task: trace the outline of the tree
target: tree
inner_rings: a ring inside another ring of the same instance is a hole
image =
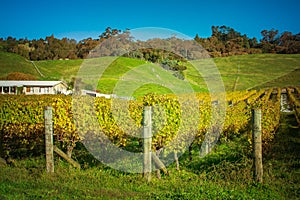
[[[261,35],[264,37],[261,40],[261,46],[263,53],[276,53],[276,45],[277,47],[276,41],[276,37],[278,33],[278,30],[272,29],[270,30],[265,30],[261,31]]]
[[[194,39],[195,41],[200,42],[201,40],[201,39],[197,33]]]
[[[120,32],[121,34],[121,30],[115,29],[110,28],[112,27],[108,27],[104,30],[106,31],[104,32],[99,36],[100,40],[100,42],[105,41],[103,40],[108,39],[115,35],[119,34]]]
[[[258,42],[256,38],[255,37],[253,38],[248,40],[249,42],[250,48],[257,48],[258,46]]]
[[[266,30],[261,31],[261,34],[263,37],[261,41],[267,43],[273,44],[275,41],[276,37],[278,33],[278,30],[272,29],[268,31]]]
[[[29,56],[30,54],[30,59],[33,60],[45,60],[46,58],[45,54],[46,54],[45,50],[46,48],[45,41],[42,39],[38,39],[40,40],[32,40],[31,45],[33,49],[30,53]]]
[[[300,41],[299,34],[295,35],[294,35],[290,32],[283,32],[279,38],[278,37],[277,42],[279,47],[277,49],[277,53],[300,53]]]
[[[96,46],[100,44],[100,41],[99,40],[95,40],[91,38],[87,38],[87,39],[82,40],[76,45],[77,51],[77,56],[78,58],[82,58],[83,59],[87,57],[90,51],[94,49]]]

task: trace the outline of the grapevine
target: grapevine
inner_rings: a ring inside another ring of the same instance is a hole
[[[197,101],[188,95],[156,95],[152,94],[133,100],[128,101],[115,99],[96,98],[85,96],[77,96],[78,100],[74,103],[71,96],[57,95],[25,96],[23,95],[2,95],[0,98],[0,127],[3,152],[7,155],[17,153],[14,149],[27,149],[27,151],[39,152],[43,149],[44,139],[44,132],[43,112],[44,106],[53,106],[53,123],[55,142],[65,148],[70,156],[77,142],[81,142],[88,137],[89,133],[97,131],[96,127],[99,127],[109,140],[119,147],[124,147],[141,144],[141,138],[136,136],[141,135],[142,118],[143,106],[153,106],[153,128],[152,149],[157,150],[167,145],[173,146],[175,151],[182,151],[189,142],[188,139],[193,137],[195,143],[201,145],[210,127],[217,128],[219,121],[218,116],[215,116],[216,119],[211,119],[212,113],[215,109],[211,102],[217,100],[213,96],[211,100],[210,93],[199,93],[195,95]],[[255,106],[260,106],[262,110],[262,124],[263,142],[268,143],[274,138],[274,134],[279,125],[280,113],[280,90],[278,87],[277,91],[276,100],[269,99],[273,89],[256,91],[239,91],[231,92],[227,94],[226,100],[233,104],[227,105],[225,119],[221,137],[229,140],[231,136],[239,134],[249,129],[251,108]],[[299,118],[299,101],[288,90],[291,98],[296,106],[296,113]],[[128,110],[118,109],[122,108],[128,104]],[[131,118],[131,123],[126,119]],[[95,119],[90,113],[94,113]],[[100,143],[102,138],[99,136]],[[184,107],[184,113],[181,111]]]

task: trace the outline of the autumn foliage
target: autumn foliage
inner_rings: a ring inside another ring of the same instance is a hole
[[[1,77],[2,80],[36,80],[36,77],[30,74],[20,73],[22,72],[12,72],[10,73],[6,76],[5,77]]]
[[[96,127],[99,127],[109,140],[118,146],[125,147],[135,145],[137,149],[142,142],[140,137],[134,137],[141,134],[142,114],[144,106],[153,106],[153,130],[152,149],[156,150],[168,145],[175,145],[176,151],[182,151],[189,138],[193,138],[194,142],[200,145],[211,126],[217,128],[218,120],[212,120],[212,113],[215,108],[212,103],[209,94],[203,93],[198,93],[196,98],[196,102],[193,102],[189,95],[184,95],[179,102],[178,96],[172,95],[148,95],[137,100],[131,100],[128,102],[124,100],[87,97],[79,96],[75,103],[71,96],[57,95],[26,96],[22,95],[3,95],[0,99],[0,111],[1,153],[3,156],[14,155],[26,155],[32,153],[42,152],[44,145],[44,133],[43,110],[45,106],[53,106],[54,137],[55,143],[66,150],[70,156],[75,146],[89,135],[97,132]],[[268,143],[274,138],[274,134],[279,126],[280,110],[280,89],[274,98],[269,98],[273,90],[251,91],[241,91],[229,93],[226,99],[226,112],[225,119],[220,137],[226,140],[235,135],[238,135],[244,132],[250,132],[251,110],[254,107],[261,107],[263,116],[262,121],[263,136],[262,137],[264,144]],[[126,115],[130,117],[133,124],[127,123]],[[96,121],[91,116],[90,111],[96,115]],[[103,142],[103,138],[96,136],[98,141]],[[176,137],[179,132],[182,137]],[[181,108],[185,108],[183,113]]]

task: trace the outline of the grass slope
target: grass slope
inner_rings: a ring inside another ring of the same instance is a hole
[[[242,90],[254,88],[262,88],[268,86],[266,83],[276,80],[277,82],[279,78],[284,76],[292,72],[297,69],[300,69],[300,55],[274,54],[257,54],[255,55],[246,55],[217,58],[212,59],[212,60],[219,70],[223,80],[226,90],[229,91],[233,90],[236,79],[239,77],[236,88],[238,90]],[[186,72],[186,76],[190,79],[201,84],[205,84],[202,77],[196,75],[194,68],[189,67]],[[282,79],[278,85],[276,83],[271,86],[277,87],[281,86],[286,86],[294,84],[298,84],[299,77],[295,76],[289,79]],[[200,61],[192,61],[191,63],[197,65]],[[201,70],[205,70],[205,66],[202,67]]]
[[[268,87],[282,87],[292,85],[300,85],[300,80],[298,75],[300,67],[300,55],[268,54],[255,54],[253,55],[245,55],[217,58],[206,60],[201,60],[191,61],[186,71],[184,72],[186,79],[194,90],[198,92],[203,91],[204,88],[207,88],[206,81],[210,81],[218,73],[220,73],[226,90],[230,91],[234,89],[239,90],[252,89],[256,89]],[[41,72],[46,76],[41,78],[31,63],[22,57],[15,54],[0,52],[0,61],[1,65],[0,72],[0,76],[4,76],[11,72],[19,71],[25,73],[31,74],[35,76],[39,79],[50,80],[64,80],[68,81],[73,77],[77,75],[78,71],[87,60],[58,60],[36,61],[34,62]],[[120,57],[115,60],[109,66],[105,66],[106,60],[101,65],[102,60],[96,60],[100,67],[106,68],[102,75],[101,79],[95,87],[103,93],[112,93],[116,85],[120,80],[122,76],[131,71],[136,67],[147,64],[147,61]],[[142,95],[149,92],[164,93],[171,92],[168,88],[162,87],[154,83],[150,83],[138,89],[135,95]],[[219,71],[210,73],[211,66],[217,66]],[[132,82],[131,85],[137,84],[136,82]],[[97,73],[97,70],[93,70]]]
[[[164,94],[167,93],[184,93],[187,91],[192,91],[191,87],[188,83],[188,81],[184,81],[174,77],[170,71],[165,70],[158,65],[141,60],[121,57],[115,60],[105,69],[99,82],[98,83],[97,88],[104,93],[113,93],[122,96],[129,96],[133,95],[134,97],[141,96],[148,93]],[[198,92],[201,91],[199,86],[192,85],[192,87],[196,88]]]
[[[3,77],[8,75],[9,73],[14,72],[21,72],[26,74],[30,74],[38,78],[40,78],[40,77],[38,73],[30,61],[28,61],[23,57],[16,54],[3,52],[0,51],[0,77]]]
[[[41,72],[41,73],[45,75],[45,80],[70,80],[71,78],[76,76],[77,72],[81,65],[83,61],[84,60],[77,59],[79,60],[54,60],[40,61],[36,61],[34,62]]]
[[[295,86],[300,86],[300,68],[298,68],[282,76],[267,82],[260,85],[254,88],[271,88],[278,87]]]

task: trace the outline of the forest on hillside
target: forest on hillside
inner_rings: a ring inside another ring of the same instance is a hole
[[[177,38],[161,39],[153,39],[145,41],[133,41],[129,29],[123,31],[115,28],[107,27],[104,32],[99,35],[98,39],[88,38],[77,42],[75,39],[65,38],[60,39],[51,35],[44,38],[30,40],[22,38],[18,39],[9,36],[6,38],[0,38],[0,51],[15,53],[31,60],[47,60],[70,59],[82,59],[87,58],[91,51],[108,39],[116,37],[129,41],[131,45],[137,46],[150,47],[145,50],[135,52],[133,57],[138,57],[147,60],[157,54],[157,53],[149,51],[152,43],[163,44],[172,40],[172,44],[176,46],[177,41],[179,46],[183,45],[182,41]],[[300,53],[300,33],[296,34],[287,31],[282,33],[274,29],[261,31],[262,39],[258,41],[256,38],[249,38],[246,34],[242,34],[230,27],[222,25],[224,26],[211,26],[212,33],[210,37],[206,38],[200,38],[197,33],[193,41],[198,42],[208,53],[212,57],[218,57],[235,55],[267,53],[290,54],[296,54]],[[114,55],[117,53],[108,49],[111,47],[107,47],[108,52],[107,55]],[[125,52],[121,48],[120,51]],[[126,56],[132,56],[132,54]]]

